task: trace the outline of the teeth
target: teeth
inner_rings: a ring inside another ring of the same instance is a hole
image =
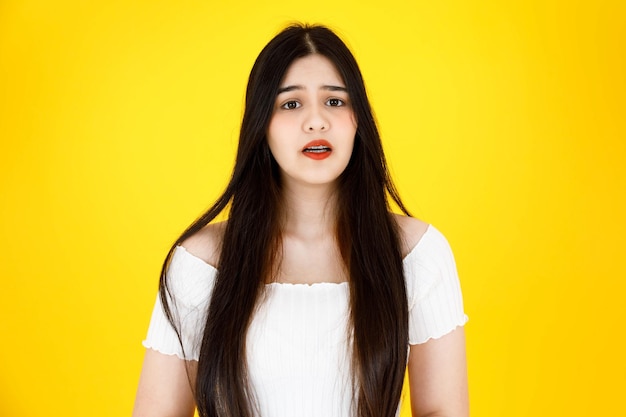
[[[330,151],[330,148],[325,146],[319,145],[321,146],[316,146],[308,147],[303,150],[306,152],[321,153],[323,152]]]

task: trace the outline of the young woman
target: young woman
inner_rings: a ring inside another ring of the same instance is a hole
[[[147,349],[134,410],[134,416],[192,416],[196,405],[200,416],[240,417],[313,416],[391,417],[398,413],[403,377],[408,366],[413,416],[466,416],[468,412],[464,333],[462,327],[466,322],[454,260],[446,239],[433,227],[409,216],[389,177],[381,143],[357,63],[343,42],[326,27],[297,25],[283,30],[261,51],[250,74],[236,162],[231,181],[218,201],[177,239],[164,262],[158,297],[145,344]],[[391,198],[406,215],[391,214],[387,198]],[[211,223],[217,215],[228,208],[228,221]]]

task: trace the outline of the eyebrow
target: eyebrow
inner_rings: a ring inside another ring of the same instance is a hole
[[[283,93],[288,92],[299,90],[304,90],[304,87],[300,85],[288,85],[290,86],[280,87],[277,92],[277,96]],[[321,90],[332,91],[339,91],[348,93],[347,92],[347,88],[345,87],[333,85],[324,85],[320,87]]]

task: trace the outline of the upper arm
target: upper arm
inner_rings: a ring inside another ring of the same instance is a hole
[[[173,260],[168,271],[174,296],[177,300],[173,313],[179,321],[178,327],[184,346],[180,346],[178,337],[165,315],[159,297],[153,313],[147,339],[144,343],[146,350],[134,407],[133,417],[190,417],[194,415],[195,403],[193,394],[198,361],[181,359],[181,357],[197,358],[197,344],[205,319],[204,314],[211,292],[214,267],[218,262],[222,236],[227,223],[223,222],[208,225],[183,242],[184,249],[205,263],[196,260],[182,257],[180,261]],[[178,346],[186,348],[180,351]]]
[[[455,330],[437,339],[431,339],[424,343],[410,346],[410,350],[408,367],[412,414],[414,417],[429,416],[464,417],[469,416],[469,409],[465,347],[464,327],[457,327]]]
[[[167,355],[152,349],[146,349],[144,360],[134,406],[133,417],[190,417],[194,415],[195,405],[193,390],[197,366],[197,362],[183,360],[174,355]]]

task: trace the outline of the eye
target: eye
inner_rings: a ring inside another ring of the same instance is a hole
[[[281,108],[287,110],[292,110],[300,107],[302,105],[298,102],[293,100],[285,102],[281,106]]]
[[[326,105],[333,107],[340,107],[345,105],[345,104],[344,100],[337,98],[331,98],[326,101]]]

